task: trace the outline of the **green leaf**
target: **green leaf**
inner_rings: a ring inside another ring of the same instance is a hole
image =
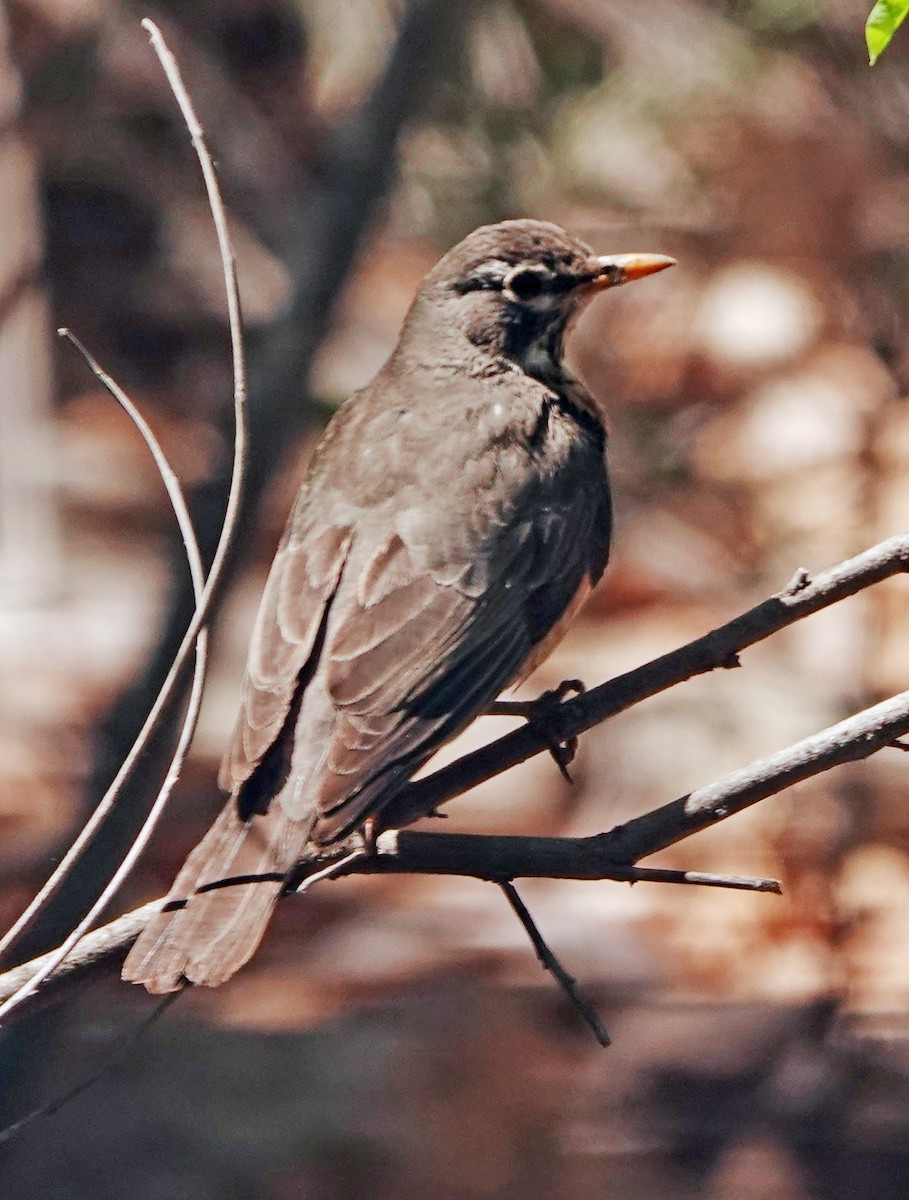
[[[865,31],[870,64],[874,65],[880,56],[887,47],[895,33],[909,12],[909,0],[877,0],[866,22]]]

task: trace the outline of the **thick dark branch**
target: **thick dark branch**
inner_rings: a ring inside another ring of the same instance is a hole
[[[463,876],[499,882],[520,878],[550,878],[584,881],[651,882],[718,887],[781,893],[780,883],[776,880],[642,867],[616,861],[611,832],[584,837],[545,837],[426,833],[404,830],[385,832],[378,838],[375,855],[353,861],[345,874],[434,874]]]
[[[611,857],[609,833],[582,838],[525,837],[388,831],[379,837],[374,854],[354,856],[347,845],[310,864],[304,874],[308,878],[347,857],[352,861],[337,874],[434,874],[457,875],[498,882],[517,877],[538,877],[583,880],[611,880],[628,883],[657,882],[780,892],[778,881],[615,864]],[[16,1010],[15,1019],[119,964],[133,941],[166,901],[160,898],[86,935],[62,965]],[[11,995],[52,957],[50,953],[0,975],[0,1004]],[[240,876],[222,882],[225,887],[251,882],[256,877]],[[171,907],[178,908],[183,902],[172,902]]]
[[[644,665],[566,701],[547,718],[548,729],[564,742],[638,703],[681,682],[716,669],[738,666],[738,655],[747,648],[803,618],[859,592],[865,588],[909,569],[909,535],[898,535],[812,578],[799,570],[785,589],[738,617],[703,636]],[[551,742],[530,723],[410,785],[402,795],[389,823],[405,825],[410,812],[425,813],[536,754],[549,750]]]

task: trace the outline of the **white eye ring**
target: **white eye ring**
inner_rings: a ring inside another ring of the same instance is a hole
[[[518,302],[526,302],[531,301],[543,294],[546,284],[551,278],[551,273],[546,267],[521,265],[513,269],[505,278],[503,282],[503,291],[509,298]]]

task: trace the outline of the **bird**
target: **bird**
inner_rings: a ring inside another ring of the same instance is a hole
[[[604,411],[563,362],[564,339],[578,313],[600,292],[673,266],[673,258],[656,254],[597,255],[585,243],[550,222],[519,218],[477,228],[445,254],[421,282],[386,365],[335,413],[313,454],[270,570],[253,632],[237,721],[218,778],[230,799],[178,874],[169,896],[186,906],[156,914],[124,961],[123,978],[160,995],[191,984],[217,986],[233,976],[257,949],[277,902],[303,857],[365,828],[373,833],[415,772],[510,687],[523,681],[550,652],[606,568],[612,532]],[[264,874],[267,879],[211,889],[218,880]]]

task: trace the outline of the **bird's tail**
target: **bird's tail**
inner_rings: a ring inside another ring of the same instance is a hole
[[[169,900],[186,899],[185,908],[157,914],[136,941],[125,961],[122,978],[143,985],[155,995],[177,990],[186,982],[215,987],[230,978],[252,956],[263,936],[283,886],[283,880],[239,884],[199,892],[205,885],[239,876],[285,873],[295,865],[310,834],[307,822],[289,820],[278,803],[268,813],[243,822],[237,814],[236,800],[231,799],[203,839],[188,857],[171,890]]]

